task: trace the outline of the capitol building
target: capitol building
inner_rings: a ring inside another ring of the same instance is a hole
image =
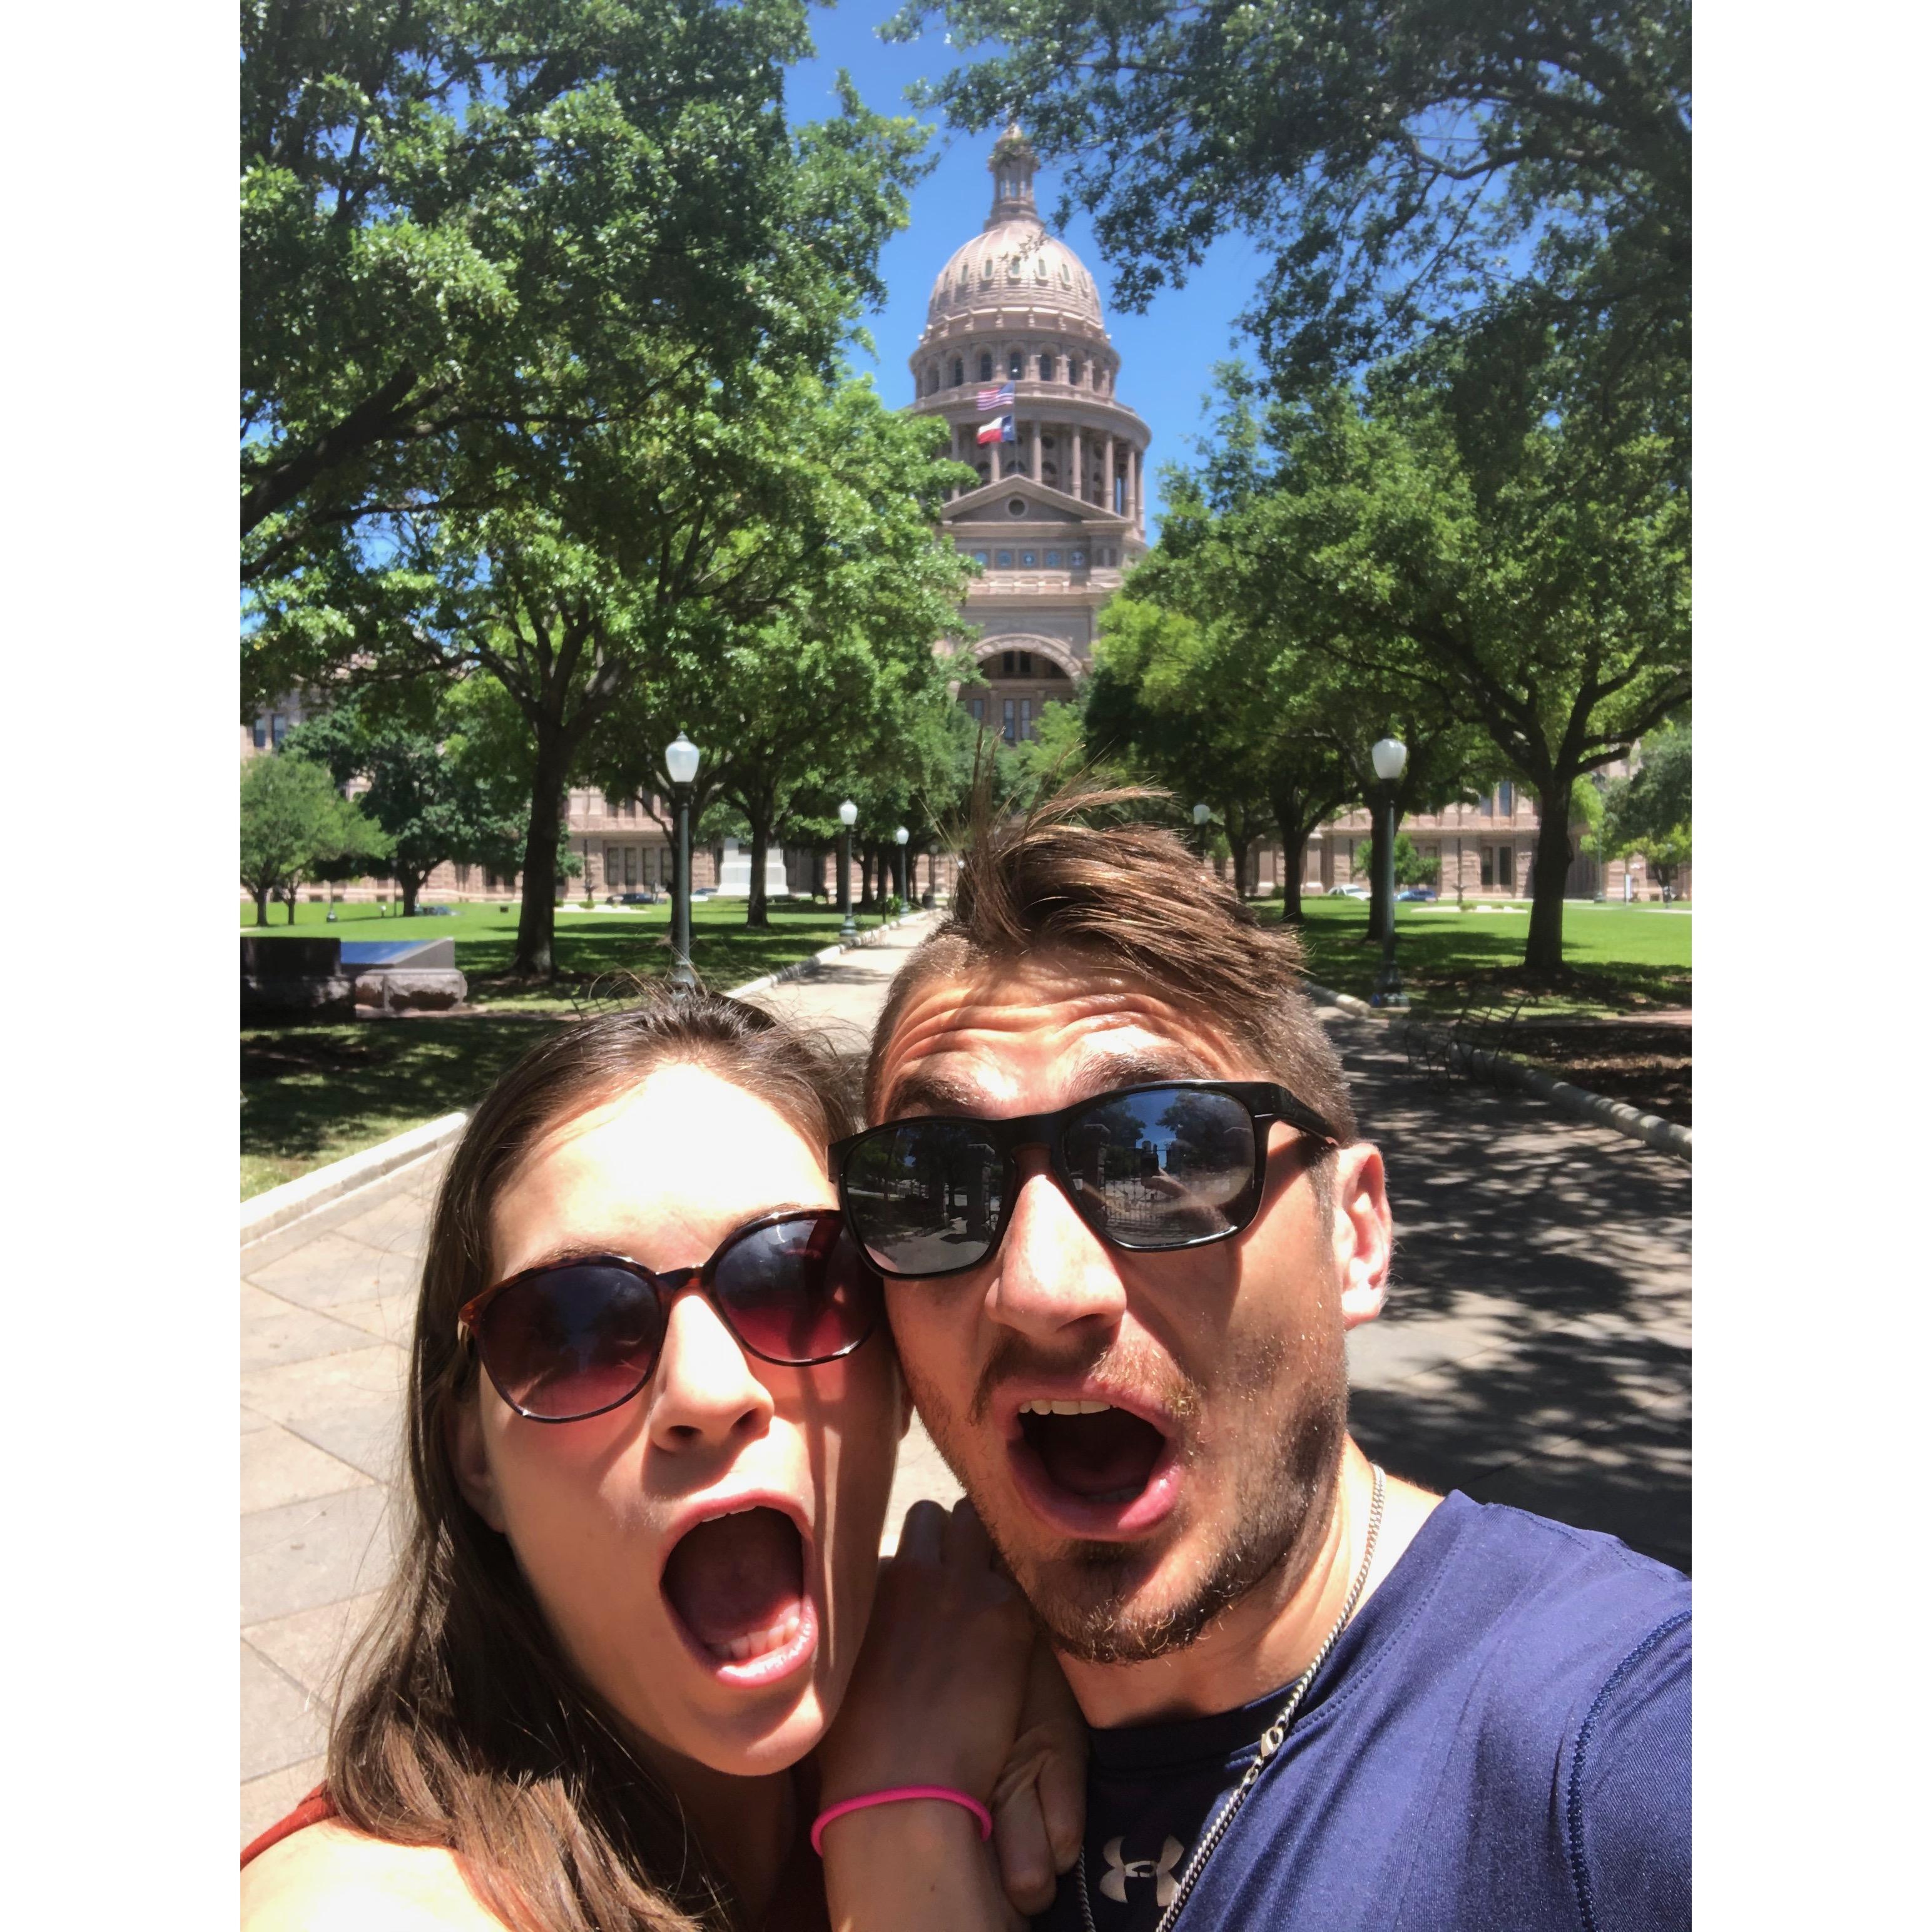
[[[980,484],[952,494],[942,511],[943,529],[981,567],[962,613],[980,634],[970,646],[988,689],[973,689],[963,700],[989,732],[1013,743],[1030,737],[1042,704],[1068,698],[1090,662],[1097,611],[1146,548],[1144,494],[1148,426],[1116,393],[1119,368],[1094,277],[1065,242],[1046,233],[1034,202],[1035,154],[1017,128],[1010,128],[992,150],[992,202],[982,230],[953,252],[934,281],[924,329],[910,358],[916,412],[940,416],[950,425],[952,455],[978,472]]]
[[[961,689],[960,700],[990,735],[1014,744],[1031,738],[1046,703],[1073,700],[1093,659],[1099,611],[1148,548],[1144,512],[1148,424],[1118,396],[1119,364],[1094,278],[1071,248],[1045,230],[1034,201],[1036,155],[1016,125],[993,146],[992,204],[982,230],[952,252],[932,284],[925,325],[910,357],[914,412],[946,421],[954,458],[977,472],[977,483],[951,494],[941,509],[942,534],[980,566],[962,605],[964,636],[940,647],[974,657],[982,680]],[[1506,899],[1526,891],[1538,824],[1534,798],[1505,782],[1482,800],[1408,818],[1404,825],[1424,857],[1438,860],[1444,893]],[[584,883],[561,890],[608,895],[662,890],[671,876],[666,833],[641,802],[577,787],[567,796],[568,838],[584,863]],[[1351,882],[1366,857],[1370,817],[1359,808],[1320,828],[1304,854],[1304,890],[1319,891]],[[424,886],[432,899],[508,898],[516,892],[515,876],[445,864]],[[728,844],[693,850],[694,886],[743,891],[748,862]],[[830,885],[830,866],[822,852],[772,854],[771,886],[798,891]],[[1640,897],[1653,894],[1640,860],[1613,862],[1600,884],[1588,860],[1578,860],[1571,890],[1624,896],[1626,870]],[[242,727],[244,759],[277,745],[302,708],[296,699]],[[1287,855],[1265,841],[1251,851],[1246,892],[1280,889]],[[953,863],[928,858],[922,884],[950,886]],[[371,896],[373,880],[346,896]]]

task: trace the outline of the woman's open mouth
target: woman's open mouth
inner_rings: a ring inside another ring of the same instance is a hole
[[[695,1523],[679,1538],[669,1554],[661,1578],[664,1596],[692,1646],[723,1681],[743,1685],[767,1685],[803,1664],[816,1646],[817,1618],[804,1582],[804,1544],[792,1518],[776,1507],[748,1504]]]
[[[1063,1534],[1090,1538],[1129,1537],[1145,1533],[1166,1514],[1175,1499],[1179,1460],[1173,1441],[1154,1423],[1127,1409],[1093,1398],[1037,1397],[1020,1403],[1015,1419],[1017,1433],[1009,1445],[1019,1485],[1032,1505]]]

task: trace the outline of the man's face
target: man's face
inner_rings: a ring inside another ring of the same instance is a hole
[[[906,1376],[922,1417],[1025,1593],[1067,1654],[1094,1663],[1138,1662],[1185,1646],[1322,1530],[1346,1428],[1345,1328],[1379,1307],[1388,1227],[1378,1156],[1365,1146],[1342,1150],[1333,1180],[1348,1196],[1324,1211],[1308,1163],[1320,1150],[1279,1123],[1272,1128],[1267,1189],[1253,1222],[1230,1240],[1162,1254],[1112,1247],[1081,1219],[1049,1171],[1044,1149],[1022,1150],[1016,1195],[1000,1246],[976,1269],[942,1280],[891,1282],[887,1306]],[[901,1013],[880,1065],[880,1119],[938,1113],[997,1118],[1052,1111],[1114,1088],[1168,1078],[1264,1079],[1223,1037],[1138,981],[1098,974],[1090,964],[1042,958],[924,987]]]

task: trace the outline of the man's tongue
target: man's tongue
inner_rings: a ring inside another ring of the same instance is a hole
[[[1088,1501],[1130,1501],[1144,1490],[1162,1448],[1162,1437],[1153,1426],[1123,1409],[1110,1408],[1097,1414],[1077,1416],[1025,1414],[1021,1418],[1023,1434],[1040,1458],[1048,1478],[1058,1486]]]
[[[721,1660],[743,1661],[780,1647],[796,1634],[802,1614],[802,1551],[798,1530],[790,1520],[775,1509],[759,1508],[703,1522],[682,1536],[672,1552],[664,1574],[663,1588],[675,1610],[697,1638]]]

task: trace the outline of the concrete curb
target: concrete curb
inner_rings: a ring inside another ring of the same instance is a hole
[[[434,1120],[251,1198],[241,1204],[240,1244],[244,1245],[283,1228],[305,1216],[453,1143],[468,1120],[468,1114],[459,1112]],[[728,990],[726,998],[743,998],[804,976],[848,952],[873,944],[883,933],[928,916],[923,908],[871,928],[850,944],[836,944],[802,961]]]
[[[448,1114],[242,1202],[240,1240],[244,1244],[278,1231],[302,1216],[453,1142],[467,1120],[466,1112]]]
[[[1463,1049],[1467,1065],[1492,1074],[1497,1079],[1545,1100],[1572,1116],[1588,1120],[1690,1162],[1692,1158],[1692,1130],[1562,1080],[1514,1057],[1490,1049]],[[1304,988],[1312,996],[1356,1016],[1386,1022],[1395,1017],[1361,999],[1304,980]]]

